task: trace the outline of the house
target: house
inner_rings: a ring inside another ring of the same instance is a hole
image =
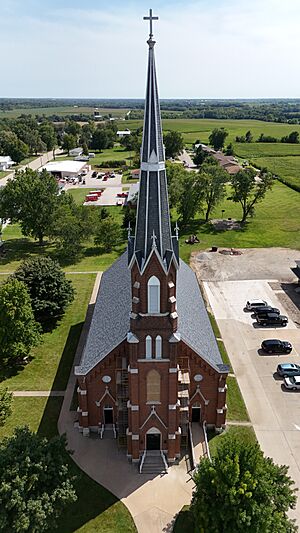
[[[140,175],[140,169],[134,169],[136,170],[132,170],[131,173],[131,179],[139,179]]]
[[[128,248],[102,276],[89,331],[79,364],[74,368],[78,386],[78,428],[84,437],[94,432],[112,439],[117,438],[119,445],[125,447],[128,459],[139,464],[143,473],[143,460],[148,455],[170,465],[181,456],[181,447],[187,447],[192,424],[205,424],[219,432],[225,427],[226,413],[226,383],[229,367],[223,363],[195,274],[189,266],[179,258],[178,228],[171,228],[167,189],[167,182],[154,54],[155,42],[150,34],[145,107],[145,121],[143,133],[138,203],[135,236],[128,230]]]
[[[72,149],[69,151],[69,155],[73,157],[77,157],[82,155],[83,153],[83,149],[81,147],[77,147],[77,148]]]
[[[234,158],[233,156],[228,156],[219,151],[211,154],[218,162],[220,166],[230,174],[235,174],[241,170],[242,168]]]
[[[10,156],[0,156],[0,171],[6,171],[10,169],[15,163],[11,158]]]
[[[119,136],[120,138],[126,136],[130,135],[131,133],[132,132],[128,129],[124,130],[121,130],[117,131],[118,138]]]

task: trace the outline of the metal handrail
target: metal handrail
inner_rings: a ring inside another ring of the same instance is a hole
[[[206,452],[208,458],[211,462],[211,457],[208,443],[206,427],[206,421],[204,421],[203,424],[203,428],[205,444]]]
[[[143,466],[145,460],[146,454],[146,450],[144,450],[141,460],[139,468],[139,472],[141,475]]]
[[[100,435],[101,440],[103,437],[103,436],[105,429],[105,425],[103,424],[101,424]]]
[[[165,468],[166,473],[168,469],[168,464],[166,460],[165,456],[162,450],[160,450],[160,452]]]
[[[116,431],[115,424],[113,424],[113,431],[114,437],[116,440],[117,436]]]

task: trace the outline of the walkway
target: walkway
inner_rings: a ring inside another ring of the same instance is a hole
[[[12,391],[13,396],[16,397],[63,397],[65,393],[65,391],[54,391],[50,390],[52,391]]]
[[[69,449],[73,450],[72,458],[90,477],[113,493],[127,506],[133,517],[139,533],[162,533],[171,532],[175,516],[180,511],[182,506],[190,503],[194,484],[188,473],[189,467],[187,458],[182,459],[179,465],[172,466],[168,471],[168,475],[140,475],[136,466],[130,464],[127,460],[125,450],[117,447],[117,440],[107,438],[99,439],[96,435],[89,438],[83,437],[75,427],[74,423],[77,419],[77,413],[70,410],[71,401],[76,384],[73,367],[69,379],[58,423],[59,434],[66,433]],[[79,363],[88,332],[102,274],[98,274],[74,361],[74,366]]]

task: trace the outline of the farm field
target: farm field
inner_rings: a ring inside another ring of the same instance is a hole
[[[72,106],[54,106],[52,107],[47,107],[27,108],[21,109],[21,108],[9,110],[0,112],[0,118],[15,118],[23,114],[28,115],[30,114],[34,116],[36,115],[43,115],[48,116],[55,115],[66,116],[78,114],[90,114],[93,116],[95,107],[81,106],[76,107]],[[130,109],[102,108],[98,107],[99,114],[106,115],[110,114],[114,117],[124,117],[129,110]]]

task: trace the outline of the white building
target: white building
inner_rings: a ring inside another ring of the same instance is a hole
[[[75,177],[79,175],[86,166],[87,166],[85,162],[75,161],[65,160],[67,161],[53,161],[48,163],[39,169],[40,171],[45,170],[51,174],[58,179],[62,179],[68,177]]]
[[[131,134],[131,131],[128,129],[124,130],[121,130],[117,131],[117,135],[120,137],[127,136]]]
[[[11,169],[9,168],[15,164],[15,163],[11,158],[10,156],[0,156],[0,171],[5,171]]]
[[[83,152],[83,149],[81,147],[77,147],[77,148],[72,149],[69,151],[69,155],[73,157],[81,156]]]

